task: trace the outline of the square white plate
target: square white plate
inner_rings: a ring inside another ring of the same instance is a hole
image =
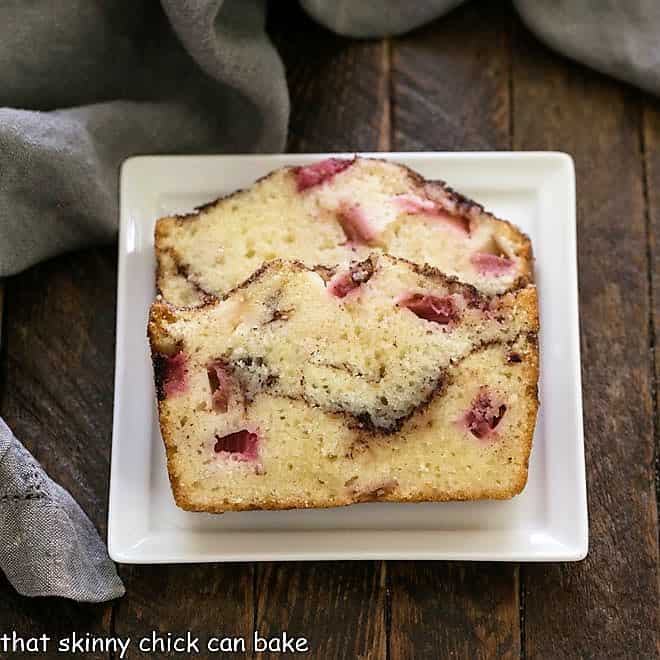
[[[408,153],[373,154],[407,164],[428,178],[440,178],[502,217],[512,220],[533,239],[540,301],[541,406],[538,418],[527,486],[521,495],[509,501],[411,504],[372,503],[327,510],[228,513],[218,516],[183,512],[175,506],[170,490],[156,414],[153,378],[145,329],[149,306],[155,295],[153,233],[155,219],[169,213],[189,211],[194,206],[245,186],[279,166],[309,163],[330,154],[278,155],[135,157],[124,162],[121,173],[121,192],[115,395],[108,537],[110,556],[121,563],[358,559],[439,559],[536,561],[581,560],[587,553],[588,526],[583,441],[576,254],[575,185],[572,159],[566,154],[550,152]]]

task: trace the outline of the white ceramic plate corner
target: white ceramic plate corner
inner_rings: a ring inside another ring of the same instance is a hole
[[[434,153],[377,154],[409,165],[428,178],[441,179],[522,228],[533,239],[540,303],[541,401],[527,486],[521,495],[509,501],[411,504],[372,503],[325,510],[229,513],[219,516],[183,512],[174,505],[166,473],[164,454],[157,423],[151,366],[145,331],[148,309],[154,295],[153,227],[156,218],[174,212],[180,212],[247,185],[280,165],[305,163],[331,155],[150,156],[132,158],[122,164],[120,188],[121,203],[120,220],[115,395],[108,533],[109,552],[114,561],[129,563],[359,559],[424,559],[522,561],[575,561],[587,556],[588,526],[583,443],[576,254],[575,186],[572,158],[564,153],[546,152]]]

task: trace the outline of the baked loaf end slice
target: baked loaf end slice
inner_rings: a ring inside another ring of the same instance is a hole
[[[149,327],[162,433],[166,446],[170,479],[177,504],[187,510],[217,512],[231,510],[330,507],[368,500],[407,501],[458,500],[512,497],[524,488],[537,408],[537,307],[535,286],[489,297],[431,268],[382,255],[333,269],[277,260],[269,262],[225,298],[194,309],[177,309],[161,302],[152,305]]]
[[[192,215],[162,218],[157,222],[155,240],[158,263],[157,283],[163,298],[177,306],[199,305],[211,296],[220,297],[240,283],[265,262],[276,258],[297,259],[308,265],[322,264],[332,266],[364,258],[374,250],[432,266],[475,286],[480,291],[493,294],[519,288],[532,280],[532,254],[529,239],[512,225],[489,214],[478,204],[453,191],[442,182],[425,180],[407,167],[375,158],[327,159],[309,166],[283,168],[256,182],[253,186],[200,208]]]

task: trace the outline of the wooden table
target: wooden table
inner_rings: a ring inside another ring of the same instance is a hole
[[[315,658],[652,658],[658,655],[658,528],[654,438],[658,440],[657,391],[659,359],[654,356],[660,321],[660,275],[657,239],[660,222],[660,102],[650,96],[588,70],[549,51],[530,36],[507,4],[479,1],[403,38],[359,42],[336,37],[311,23],[292,3],[279,3],[269,20],[269,29],[284,56],[292,95],[289,151],[557,149],[572,153],[577,166],[580,294],[585,422],[591,541],[588,559],[574,564],[526,564],[402,562],[283,563],[182,566],[120,567],[128,595],[115,604],[94,606],[18,597],[0,577],[0,631],[59,636],[72,631],[139,636],[152,632],[247,635],[287,632],[308,635]],[[5,285],[4,336],[0,366],[0,412],[53,477],[70,490],[105,535],[112,412],[116,268],[116,248],[106,247],[57,258],[9,280]]]

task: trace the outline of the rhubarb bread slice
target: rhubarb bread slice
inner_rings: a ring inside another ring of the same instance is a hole
[[[158,266],[157,285],[163,297],[176,306],[190,306],[224,295],[267,261],[277,258],[300,260],[307,265],[343,265],[378,250],[420,264],[428,264],[473,285],[481,292],[492,294],[520,288],[532,280],[532,256],[529,239],[508,222],[495,218],[478,204],[458,194],[439,181],[427,181],[409,168],[387,161],[366,158],[338,159],[334,158],[303,167],[288,167],[277,170],[248,188],[200,208],[193,214],[159,219],[156,226],[155,239]]]
[[[151,308],[149,328],[162,434],[167,451],[169,475],[177,504],[187,510],[217,512],[232,510],[331,507],[367,500],[418,501],[511,498],[524,488],[537,408],[537,303],[534,285],[490,297],[433,269],[383,255],[373,255],[364,260],[331,269],[278,260],[268,262],[222,300],[185,310],[157,301]]]

